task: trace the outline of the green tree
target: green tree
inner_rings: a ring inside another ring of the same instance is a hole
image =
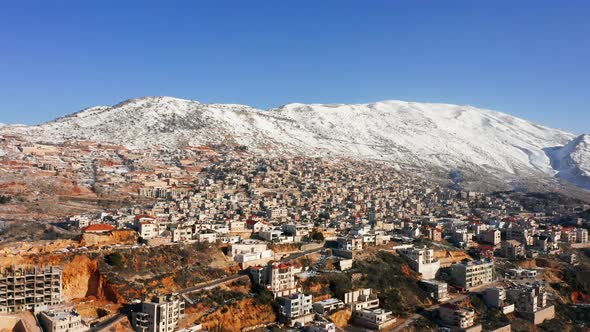
[[[325,240],[325,238],[322,232],[315,230],[310,234],[310,238],[314,241],[319,242],[321,242]]]
[[[5,204],[9,203],[12,199],[12,197],[5,195],[0,195],[0,204]]]
[[[110,254],[105,257],[107,264],[119,268],[124,268],[123,259],[121,255],[121,254],[115,252]]]

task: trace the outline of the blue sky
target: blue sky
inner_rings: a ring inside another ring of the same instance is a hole
[[[230,1],[32,1],[0,1],[0,122],[34,124],[95,105],[110,105],[132,97],[151,95],[166,95],[208,102],[241,103],[261,108],[267,108],[291,102],[352,103],[391,99],[466,104],[498,110],[546,125],[581,133],[590,133],[590,108],[587,101],[590,87],[590,1],[361,1],[332,0]]]

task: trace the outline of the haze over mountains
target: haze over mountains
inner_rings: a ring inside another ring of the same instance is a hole
[[[245,105],[227,104],[204,104],[196,101],[165,97],[145,97],[125,101],[112,107],[104,106],[93,107],[37,126],[5,126],[0,128],[0,133],[22,135],[33,141],[52,142],[58,143],[70,140],[86,140],[123,145],[130,148],[145,148],[157,146],[172,148],[188,145],[203,145],[224,143],[246,145],[250,151],[275,155],[297,155],[345,157],[396,162],[404,167],[437,169],[445,172],[457,170],[486,174],[505,181],[537,177],[547,179],[557,176],[585,189],[590,189],[590,137],[586,135],[577,136],[565,131],[541,126],[507,114],[473,107],[447,104],[418,103],[392,100],[366,104],[290,104],[270,110],[260,110]]]

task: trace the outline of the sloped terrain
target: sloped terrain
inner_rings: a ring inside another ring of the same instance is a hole
[[[580,135],[562,147],[547,149],[548,154],[551,158],[552,165],[557,172],[557,176],[577,185],[578,186],[585,189],[590,190],[590,135]]]
[[[124,145],[130,148],[145,148],[157,146],[172,148],[189,145],[234,144],[246,146],[253,152],[277,155],[303,155],[341,157],[390,161],[407,168],[433,168],[448,172],[456,169],[487,173],[504,180],[514,181],[520,178],[532,177],[549,178],[559,172],[564,179],[578,183],[568,174],[587,171],[588,157],[587,140],[561,130],[548,128],[502,113],[468,106],[390,101],[362,104],[290,104],[266,111],[236,104],[205,104],[194,101],[165,97],[145,97],[126,101],[111,107],[101,106],[92,108],[36,126],[0,126],[0,133],[26,136],[31,140],[57,143],[72,140],[85,140]],[[562,161],[552,163],[551,157]],[[564,151],[555,151],[562,146]]]

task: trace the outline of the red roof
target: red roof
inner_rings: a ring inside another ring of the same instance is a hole
[[[110,231],[115,229],[115,227],[111,225],[107,224],[92,224],[94,225],[90,225],[84,228],[83,229],[84,232],[95,232]]]

